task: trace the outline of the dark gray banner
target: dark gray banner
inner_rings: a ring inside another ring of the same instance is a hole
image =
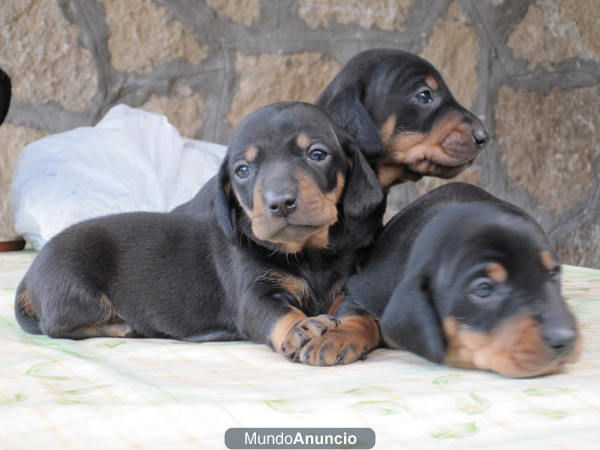
[[[374,447],[376,439],[374,430],[368,428],[229,428],[225,434],[225,445],[230,449],[370,449]]]

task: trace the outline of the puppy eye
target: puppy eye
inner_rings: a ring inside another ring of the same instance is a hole
[[[242,179],[244,179],[248,177],[250,173],[250,167],[246,164],[242,164],[235,168],[234,172],[236,176]]]
[[[327,158],[328,154],[323,146],[314,146],[309,149],[308,156],[310,160],[319,162],[324,160]]]
[[[475,280],[471,285],[469,291],[469,295],[472,300],[477,300],[486,299],[492,295],[494,291],[495,285],[490,279],[486,278],[481,278]]]
[[[416,94],[416,97],[419,102],[424,104],[431,103],[433,100],[431,93],[431,91],[427,89],[426,89],[422,91],[421,91]]]

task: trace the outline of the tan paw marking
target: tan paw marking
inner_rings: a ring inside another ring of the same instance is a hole
[[[321,336],[328,331],[334,329],[339,325],[339,321],[332,316],[324,314],[318,316],[305,318],[296,323],[289,331],[286,336],[281,345],[280,352],[289,359],[297,360],[300,351],[306,343],[317,337]]]
[[[297,355],[296,359],[300,362],[312,365],[327,366],[350,363],[361,359],[365,359],[367,354],[379,345],[380,335],[376,321],[371,316],[350,316],[341,319],[340,324],[334,328],[305,342],[302,348]]]

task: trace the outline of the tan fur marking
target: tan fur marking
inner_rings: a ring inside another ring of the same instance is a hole
[[[331,191],[325,195],[326,199],[330,202],[337,204],[342,194],[344,188],[345,182],[345,175],[341,172],[337,172],[336,187]]]
[[[306,242],[303,247],[312,248],[326,248],[329,244],[329,227],[325,227],[316,233],[311,236]]]
[[[118,317],[114,305],[110,299],[103,293],[100,298],[100,306],[104,313],[104,318],[102,322],[104,323],[111,322],[115,321]]]
[[[445,115],[427,134],[416,132],[400,132],[390,137],[386,145],[385,154],[380,161],[379,178],[384,189],[403,181],[414,181],[415,175],[401,170],[394,171],[393,167],[405,167],[418,174],[443,177],[453,176],[468,166],[479,152],[472,139],[470,125],[464,122],[462,115],[457,112],[452,112]],[[447,150],[443,146],[452,134],[451,145]],[[404,179],[404,175],[409,175],[409,179]],[[448,153],[452,149],[452,154]]]
[[[508,319],[502,322],[489,333],[476,332],[461,324],[454,318],[450,317],[443,320],[443,328],[447,343],[446,363],[457,367],[490,370],[509,377],[528,377],[552,373],[558,370],[566,362],[571,362],[578,357],[577,350],[579,343],[571,354],[559,358],[545,345],[537,321],[529,316],[521,316]]]
[[[391,114],[381,127],[380,132],[380,136],[384,144],[388,144],[394,132],[397,119],[396,114]]]
[[[298,183],[298,189],[297,208],[287,219],[275,217],[269,213],[265,204],[262,189],[262,178],[257,179],[253,197],[253,209],[247,208],[236,194],[238,201],[250,219],[252,226],[252,231],[257,238],[281,245],[283,251],[291,254],[300,252],[307,245],[314,248],[323,248],[328,246],[328,228],[337,221],[337,204],[343,192],[345,179],[343,173],[338,173],[336,186],[332,191],[325,194],[321,191],[313,178],[302,170],[298,170],[295,175]],[[306,227],[297,231],[297,240],[292,240],[284,236],[280,236],[277,230],[281,229],[282,223],[288,223],[293,226]]]
[[[330,197],[326,197],[320,189],[313,178],[303,171],[298,171],[296,175],[298,182],[298,215],[307,216],[312,213],[317,213],[317,215],[324,217],[329,217],[335,214],[337,221],[337,211],[335,199]],[[330,219],[325,222],[330,222]]]
[[[338,178],[336,188],[332,191],[326,194],[321,191],[312,177],[302,171],[298,171],[296,177],[298,184],[298,197],[297,201],[298,205],[297,209],[289,218],[291,223],[297,223],[316,227],[314,231],[308,236],[298,236],[299,240],[294,242],[284,242],[273,240],[273,242],[284,244],[287,250],[291,253],[296,253],[306,246],[310,246],[314,248],[322,248],[328,246],[328,237],[329,227],[337,221],[337,203],[343,190],[344,178],[342,174],[338,174]]]
[[[298,182],[298,191],[297,208],[287,219],[275,217],[269,213],[265,204],[262,189],[262,181],[260,177],[256,182],[253,197],[253,209],[246,208],[238,196],[238,201],[252,222],[252,231],[257,238],[281,245],[283,251],[290,253],[298,253],[310,242],[311,247],[320,248],[328,246],[329,227],[337,221],[337,203],[344,188],[344,175],[339,172],[336,187],[331,193],[323,194],[313,178],[304,172],[300,170],[295,174]],[[304,231],[299,229],[297,233],[298,241],[293,241],[278,235],[277,230],[281,228],[283,221],[295,226],[306,227]],[[308,227],[314,227],[313,231]]]
[[[351,334],[355,334],[361,336],[362,340],[369,349],[371,349],[378,345],[380,341],[380,335],[377,323],[373,317],[369,315],[359,315],[355,316],[351,316],[343,317],[340,324],[337,329],[349,331]]]
[[[307,281],[297,277],[290,275],[286,275],[281,281],[281,286],[287,291],[291,293],[298,299],[300,303],[309,298],[310,297],[311,289]]]
[[[90,338],[93,337],[109,337],[122,338],[127,337],[134,330],[127,324],[123,322],[119,323],[105,323],[79,327],[73,334],[74,336]]]
[[[405,166],[393,164],[381,164],[378,169],[378,179],[385,192],[393,185],[400,184],[409,181],[417,181],[422,177],[418,175],[408,171]]]
[[[302,133],[301,133],[297,136],[296,141],[298,147],[304,150],[308,149],[309,146],[311,142],[311,139],[306,134]]]
[[[275,226],[280,219],[274,218],[268,212],[264,200],[262,192],[262,180],[260,177],[256,182],[253,194],[253,208],[251,209],[247,208],[236,193],[235,194],[239,204],[240,204],[248,216],[251,222],[254,235],[260,239],[267,239],[272,232],[272,227]]]
[[[298,300],[300,304],[304,304],[306,300],[310,298],[312,291],[307,281],[301,278],[288,274],[272,270],[263,274],[259,279],[272,282],[277,285],[281,286],[285,290],[290,293]]]
[[[428,134],[412,132],[399,133],[392,139],[388,153],[391,160],[404,163],[413,164],[425,159],[429,159],[441,164],[456,165],[456,158],[447,154],[442,147],[442,143],[451,132],[459,132],[463,134],[470,132],[470,128],[464,126],[463,117],[457,113],[448,113],[445,117],[438,121]],[[467,138],[471,140],[470,134]]]
[[[291,311],[282,316],[274,325],[270,333],[269,338],[271,345],[276,352],[281,352],[282,345],[291,329],[302,319],[306,318],[305,314],[295,307],[291,307]]]
[[[508,274],[505,268],[501,264],[497,263],[492,263],[487,266],[486,271],[488,275],[494,282],[499,284],[503,283],[507,280]]]
[[[274,239],[270,240],[270,241],[277,244],[281,246],[281,248],[285,253],[290,254],[300,253],[304,246],[304,242],[295,242],[289,243]]]
[[[316,197],[322,196],[326,202],[324,210],[324,217],[326,214],[330,218],[327,224],[309,238],[302,247],[317,248],[326,248],[329,244],[329,227],[337,221],[337,205],[343,192],[345,181],[344,175],[341,172],[337,174],[337,180],[336,187],[330,192],[323,195],[317,186],[318,193]]]
[[[19,295],[17,299],[17,302],[20,308],[24,311],[26,315],[30,317],[36,318],[38,317],[33,307],[27,290],[23,290]]]
[[[395,161],[403,161],[408,158],[408,154],[411,149],[419,144],[423,143],[428,136],[424,134],[415,132],[401,132],[392,137],[389,147],[389,158]]]
[[[427,85],[429,87],[434,90],[437,90],[439,86],[438,82],[437,81],[433,76],[430,75],[425,78],[425,82]]]
[[[343,191],[345,183],[344,173],[338,172],[336,186],[332,191],[327,193],[323,196],[329,205],[334,205],[335,213],[333,212],[333,208],[329,207],[327,214],[329,214],[331,218],[329,223],[319,231],[310,237],[306,242],[305,246],[311,248],[326,248],[329,244],[329,227],[337,221],[337,206]]]
[[[342,291],[335,296],[326,313],[333,316],[342,302],[345,296],[345,295]]]
[[[549,270],[553,269],[555,267],[555,263],[549,251],[541,251],[540,254],[541,261],[544,267]]]
[[[314,337],[300,351],[299,360],[312,365],[324,365],[347,364],[362,358],[367,353],[378,346],[381,338],[376,320],[368,315],[342,317],[339,324],[336,328],[327,330],[323,335]]]
[[[258,149],[253,145],[249,146],[245,153],[245,158],[247,162],[253,162],[256,158],[258,154]]]
[[[72,337],[81,337],[85,338],[92,337],[125,337],[134,330],[131,327],[120,319],[117,314],[113,303],[105,294],[101,294],[99,301],[99,305],[104,317],[97,323],[82,326],[74,330],[71,334]]]
[[[459,323],[458,322],[455,318],[451,317],[448,317],[443,320],[443,328],[444,334],[446,338],[451,340],[455,338],[458,332],[459,327]]]

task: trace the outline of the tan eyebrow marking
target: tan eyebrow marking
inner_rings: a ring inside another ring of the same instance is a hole
[[[554,268],[555,264],[551,255],[550,252],[545,250],[545,251],[540,252],[540,255],[541,261],[543,265],[546,269],[550,270]]]
[[[305,150],[309,147],[311,140],[306,134],[302,133],[300,133],[297,137],[296,142],[298,146],[299,147],[304,150]]]
[[[486,271],[488,275],[494,282],[499,283],[503,283],[507,278],[507,272],[505,268],[501,264],[497,263],[492,263],[487,266]]]
[[[430,75],[425,78],[425,82],[430,88],[434,90],[438,89],[439,85],[437,81],[433,76]]]
[[[251,162],[253,162],[256,158],[258,154],[258,149],[253,145],[249,146],[245,153],[245,157],[246,161]]]

